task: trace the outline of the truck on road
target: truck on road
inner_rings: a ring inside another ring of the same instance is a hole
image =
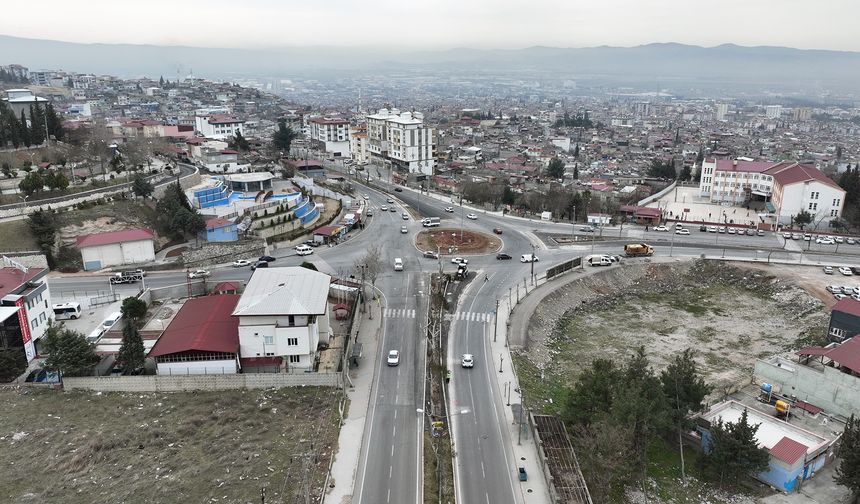
[[[145,274],[142,270],[137,270],[133,271],[124,271],[115,273],[110,277],[109,282],[112,284],[117,284],[134,283],[138,281],[142,280]]]
[[[627,257],[652,256],[654,252],[654,248],[648,244],[642,243],[637,243],[633,244],[628,244],[624,246],[624,252]]]

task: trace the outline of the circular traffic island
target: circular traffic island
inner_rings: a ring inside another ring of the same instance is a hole
[[[502,243],[500,239],[495,236],[475,231],[450,228],[434,228],[422,231],[416,235],[415,242],[418,249],[422,251],[438,251],[444,254],[477,255],[497,252],[501,249]]]

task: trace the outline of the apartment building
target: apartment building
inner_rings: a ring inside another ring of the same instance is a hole
[[[38,353],[38,341],[44,334],[49,322],[53,317],[50,293],[47,282],[48,268],[28,267],[4,256],[0,268],[0,348],[22,348],[28,361],[32,361]]]
[[[402,112],[397,109],[381,109],[375,114],[367,115],[368,140],[367,149],[371,156],[389,162],[398,169],[411,173],[429,175],[433,175],[435,144],[435,130],[424,125],[424,115],[419,112]]]
[[[195,129],[201,136],[212,139],[225,140],[235,136],[238,132],[244,135],[244,125],[245,121],[229,115],[229,110],[226,108],[211,108],[207,109],[197,109],[195,112]]]
[[[336,157],[350,157],[350,144],[349,123],[346,119],[335,117],[316,117],[309,120],[309,137],[311,141],[326,152],[332,154]]]
[[[368,139],[367,128],[366,124],[362,124],[355,127],[351,128],[349,133],[350,137],[350,149],[351,157],[356,164],[360,165],[364,165],[369,162]]]

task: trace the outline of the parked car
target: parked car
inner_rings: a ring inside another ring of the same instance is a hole
[[[462,265],[468,264],[468,259],[463,258],[458,256],[459,257],[454,257],[451,259],[451,263],[455,264]]]
[[[799,240],[803,238],[803,235],[799,233],[793,233],[792,232],[791,237],[793,240]]]
[[[732,227],[730,227],[727,229],[727,233],[730,234],[736,234],[736,229]],[[741,229],[740,233],[742,234],[743,232]]]
[[[851,270],[854,275],[860,275],[860,267],[851,267]]]
[[[296,246],[294,250],[295,250],[296,255],[302,256],[309,255],[313,253],[313,249],[309,246],[305,244],[301,244]]]
[[[835,272],[834,271],[833,267],[829,266],[825,266],[822,271],[826,274],[831,275]]]
[[[677,228],[675,232],[675,234],[682,235],[689,235],[690,233],[689,229],[685,228]]]
[[[466,215],[467,218],[471,220],[475,220],[479,217],[477,215],[473,213],[470,213]]]
[[[847,296],[843,294],[834,294],[834,298],[837,300],[840,300],[845,298]]]
[[[717,233],[718,229],[717,226],[713,226],[713,225],[708,227],[708,232],[711,233]]]
[[[369,200],[369,195],[365,194],[363,196],[364,201],[365,200]]]
[[[850,237],[845,239],[845,243],[848,244],[852,245],[856,243],[856,241],[852,238]]]
[[[423,253],[423,257],[428,258],[434,259],[438,259],[440,257],[439,256],[438,252],[434,251],[424,251]]]
[[[259,258],[258,261],[270,262],[274,262],[276,259],[275,257],[264,255]]]
[[[848,267],[843,266],[838,269],[841,274],[845,276],[853,276],[853,274],[850,268]]]
[[[512,258],[509,254],[499,252],[501,253],[497,253],[496,258],[498,260],[509,260]]]
[[[850,295],[850,298],[856,301],[860,301],[860,294],[854,294]]]
[[[500,228],[494,228],[492,232],[498,235],[499,235],[503,234],[503,230]]]
[[[390,350],[387,357],[387,365],[390,366],[397,366],[399,363],[399,351],[397,350]]]
[[[238,259],[233,262],[233,267],[237,268],[241,267],[250,266],[251,264],[250,260],[244,259]]]
[[[202,269],[196,269],[198,270],[191,271],[188,273],[188,277],[192,279],[199,278],[205,278],[210,276],[211,274],[208,270]]]
[[[699,229],[700,232],[707,232],[707,226],[703,224],[703,225],[700,226]]]
[[[664,225],[660,225],[653,228],[654,231],[664,232],[668,232],[669,230],[670,229],[666,226]]]
[[[760,237],[765,235],[765,234],[764,230],[759,229],[757,230],[756,231],[756,235]]]
[[[746,231],[746,235],[749,236],[753,236],[756,234],[756,230],[752,228],[747,228]]]
[[[820,238],[816,238],[815,242],[818,244],[830,245],[834,245],[836,242],[832,238],[826,237],[818,237]]]
[[[461,366],[464,368],[472,368],[474,364],[473,354],[463,354],[462,357],[461,362]]]
[[[445,208],[445,212],[452,213],[454,212],[454,207],[450,206],[449,206]]]
[[[722,226],[718,227],[718,233],[725,234],[727,230],[726,226]]]
[[[834,294],[841,293],[842,293],[842,288],[839,286],[832,285],[828,285],[826,288],[827,291]]]
[[[789,232],[785,232],[783,233],[782,234],[783,238],[787,240],[792,238],[792,234]]]
[[[840,236],[838,236],[834,239],[836,243],[844,243],[844,238]]]

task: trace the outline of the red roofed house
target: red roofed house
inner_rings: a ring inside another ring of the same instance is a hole
[[[154,235],[152,231],[145,229],[130,229],[126,230],[83,235],[77,238],[76,248],[80,250],[85,270],[96,270],[111,266],[149,262],[154,260],[155,256],[154,249]]]
[[[780,162],[713,159],[702,162],[699,192],[700,196],[709,198],[712,203],[728,202],[734,204],[742,204],[748,201],[764,201],[767,210],[778,224],[790,225],[794,217],[803,211],[813,214],[813,223],[826,222],[841,216],[846,192],[816,167],[787,161]]]
[[[3,262],[0,266],[0,348],[22,351],[29,362],[35,357],[39,349],[38,339],[44,334],[48,324],[54,317],[50,297],[50,293],[46,279],[49,269],[34,267],[29,268],[13,260],[3,257]]]
[[[184,304],[157,341],[148,356],[155,359],[158,375],[219,374],[233,374],[238,372],[239,337],[238,332],[239,320],[231,315],[241,296],[225,294],[188,299]]]

